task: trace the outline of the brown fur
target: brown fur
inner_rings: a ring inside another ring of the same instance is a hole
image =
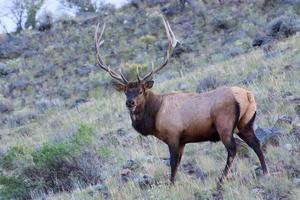
[[[136,107],[129,109],[133,127],[140,133],[145,136],[152,135],[166,143],[169,147],[170,153],[171,175],[171,181],[174,182],[176,172],[182,156],[185,144],[196,142],[211,141],[215,142],[221,140],[225,146],[228,153],[227,162],[220,181],[221,183],[227,175],[236,153],[236,146],[233,135],[233,131],[237,127],[239,131],[238,135],[255,151],[260,160],[264,173],[268,173],[262,152],[261,151],[259,142],[254,133],[253,127],[256,111],[256,105],[253,94],[249,91],[238,87],[222,87],[212,91],[200,94],[191,92],[189,93],[183,92],[164,94],[156,94],[149,90],[153,84],[153,80],[150,84],[146,83],[132,82],[123,88],[127,98],[127,102],[132,101]]]

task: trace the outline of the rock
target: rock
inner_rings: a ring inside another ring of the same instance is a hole
[[[129,134],[122,128],[121,128],[117,130],[117,134],[120,136],[125,136]]]
[[[9,113],[13,111],[13,109],[12,105],[7,102],[1,102],[0,100],[0,113]]]
[[[32,83],[26,78],[22,78],[18,80],[17,80],[9,85],[9,89],[12,93],[13,90],[24,90]]]
[[[293,182],[296,187],[300,187],[300,177],[295,177],[293,180]]]
[[[247,85],[252,83],[255,82],[256,78],[257,80],[258,74],[259,73],[253,72],[252,72],[248,74],[245,79],[241,81],[242,84]]]
[[[86,103],[90,101],[88,99],[80,98],[79,99],[75,99],[77,100],[70,106],[70,109],[72,109],[79,106],[80,105],[84,103]]]
[[[294,34],[299,31],[300,31],[300,21],[297,17],[293,16],[289,16],[283,15],[281,16],[276,18],[271,21],[267,24],[266,30],[266,34],[269,36],[276,37],[274,38],[288,37]]]
[[[165,7],[161,9],[162,13],[166,16],[170,17],[174,15],[178,12],[178,7],[175,5],[172,5]]]
[[[8,66],[8,65],[1,63],[0,64],[0,77],[4,77],[14,73],[16,73],[20,70],[13,69]]]
[[[262,46],[268,43],[273,41],[273,37],[271,36],[263,35],[259,35],[261,36],[258,36],[253,40],[252,45],[253,47],[258,46]]]
[[[188,45],[183,44],[179,43],[181,44],[177,44],[174,50],[172,55],[175,57],[179,57],[181,54],[185,52],[186,53],[192,52],[191,46],[190,48]]]
[[[290,134],[294,135],[300,142],[300,123],[295,123],[297,124],[294,124],[292,129],[290,133]]]
[[[268,144],[276,146],[280,145],[279,144],[279,138],[281,134],[281,133],[275,130],[267,128],[262,128],[258,127],[255,131],[255,133],[257,137],[264,146],[266,146]]]
[[[155,184],[155,180],[154,177],[153,177],[149,175],[146,174],[144,175],[140,177],[139,176],[137,183],[138,181],[139,186],[141,189],[145,189],[150,187],[154,185]]]
[[[121,179],[123,182],[127,182],[131,179],[133,178],[132,171],[129,169],[123,169],[121,172]]]
[[[295,106],[295,111],[298,117],[300,117],[300,104],[299,104]]]
[[[289,143],[285,144],[284,145],[283,147],[288,151],[292,151],[293,149],[293,148],[292,144],[287,144]]]
[[[220,29],[226,30],[235,26],[237,23],[236,19],[232,18],[233,17],[228,17],[222,14],[218,14],[214,16],[211,23],[212,23],[212,26],[217,30],[222,30]]]
[[[181,165],[181,168],[183,172],[189,175],[194,176],[198,179],[202,181],[204,180],[205,176],[206,176],[202,170],[197,164],[195,160],[189,160],[187,161]]]
[[[251,192],[255,194],[255,195],[259,195],[265,192],[266,191],[262,188],[260,187],[256,187],[252,189]]]
[[[89,74],[91,71],[91,69],[85,66],[81,66],[77,68],[76,67],[75,72],[76,74],[81,76],[85,76],[89,75]]]

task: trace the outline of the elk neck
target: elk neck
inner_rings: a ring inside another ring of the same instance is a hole
[[[130,112],[130,116],[132,121],[132,125],[136,131],[145,136],[154,134],[156,127],[155,125],[156,119],[157,114],[161,106],[162,102],[162,95],[153,93],[152,91],[146,91],[145,96],[145,103],[143,107],[138,109],[134,112]]]

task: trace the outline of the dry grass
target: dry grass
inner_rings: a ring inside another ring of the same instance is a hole
[[[167,149],[164,144],[150,137],[141,139],[130,126],[130,122],[124,106],[124,96],[112,92],[93,100],[89,103],[82,106],[78,110],[68,111],[60,111],[49,113],[25,128],[31,129],[31,137],[23,138],[19,141],[8,136],[5,141],[6,147],[17,143],[37,145],[50,138],[57,137],[57,133],[66,133],[79,123],[87,122],[92,124],[96,127],[99,137],[105,133],[116,134],[117,129],[122,128],[129,132],[131,142],[129,145],[117,146],[111,145],[112,151],[113,167],[107,169],[109,175],[105,181],[111,199],[212,199],[216,198],[233,199],[279,199],[283,198],[294,199],[299,199],[300,190],[295,184],[289,171],[292,166],[296,169],[300,167],[299,152],[299,142],[287,132],[282,136],[279,146],[269,146],[266,155],[267,163],[271,172],[271,176],[267,177],[256,175],[255,169],[259,164],[258,159],[252,151],[249,158],[236,157],[230,179],[225,183],[224,190],[218,194],[215,181],[224,165],[226,154],[221,143],[213,144],[208,143],[187,145],[184,156],[183,162],[188,159],[195,159],[198,164],[207,175],[203,183],[192,176],[179,172],[176,185],[171,187],[163,183],[167,181],[168,167],[157,158],[168,157]],[[264,74],[246,87],[253,91],[259,106],[257,122],[257,126],[271,126],[282,115],[288,115],[295,118],[294,104],[290,103],[282,94],[289,91],[295,97],[300,95],[299,79],[300,75],[300,68],[293,63],[296,58],[300,56],[298,48],[300,41],[300,37],[296,36],[274,45],[274,51],[283,51],[277,57],[266,58],[263,51],[259,49],[230,60],[201,68],[182,76],[156,85],[155,90],[165,92],[175,90],[179,82],[187,82],[192,90],[195,89],[198,80],[209,75],[228,80],[229,85],[240,85],[239,83],[247,74],[258,70],[262,67],[267,69],[268,73]],[[127,159],[139,160],[144,168],[143,172],[152,175],[162,183],[149,189],[140,189],[138,185],[132,181],[121,183],[120,172]],[[79,189],[71,193],[65,193],[46,197],[50,199],[103,199],[102,193],[97,190],[97,186],[92,186],[84,189]],[[294,150],[286,149],[285,144],[291,144]],[[55,128],[51,127],[54,122],[59,122],[59,126]],[[292,65],[292,70],[285,70],[286,65]],[[16,134],[17,130],[3,130]]]
[[[237,157],[234,163],[233,170],[229,180],[225,184],[223,191],[216,190],[216,180],[225,164],[226,153],[222,143],[213,144],[207,143],[187,145],[183,159],[183,163],[189,159],[193,159],[207,175],[203,182],[179,170],[176,185],[172,187],[166,184],[170,168],[161,160],[168,157],[167,147],[161,142],[152,137],[142,138],[131,128],[130,119],[125,107],[125,96],[112,91],[106,92],[101,90],[93,95],[91,101],[74,110],[61,109],[50,111],[41,115],[35,120],[23,126],[16,128],[2,128],[1,153],[15,145],[40,147],[44,142],[55,142],[68,137],[83,123],[91,124],[96,130],[96,134],[99,139],[95,142],[99,147],[103,147],[100,153],[105,157],[107,162],[103,172],[106,178],[103,184],[94,185],[87,188],[79,188],[71,193],[47,194],[39,194],[34,198],[61,199],[104,199],[103,185],[107,188],[107,193],[111,199],[236,199],[300,199],[300,188],[293,181],[294,176],[299,176],[300,163],[299,156],[300,149],[299,142],[286,131],[281,138],[279,146],[269,146],[266,155],[267,164],[271,172],[271,176],[265,177],[257,174],[255,168],[260,165],[256,156],[251,150],[249,158]],[[254,92],[258,106],[258,116],[256,126],[272,127],[279,116],[287,115],[296,120],[295,104],[291,103],[291,98],[300,96],[300,70],[299,65],[296,61],[299,56],[300,36],[298,35],[276,44],[271,48],[273,53],[280,52],[275,56],[266,56],[262,49],[258,49],[246,54],[221,62],[205,66],[201,65],[193,71],[186,73],[171,72],[175,78],[156,84],[154,90],[158,92],[170,92],[177,89],[180,83],[188,84],[189,90],[195,91],[199,80],[212,75],[217,80],[226,80],[228,85],[236,85],[250,89]],[[148,174],[159,180],[159,184],[147,189],[141,189],[136,182],[132,181],[125,183],[121,181],[121,170],[128,159],[139,161],[141,165],[138,174]],[[245,86],[241,82],[251,73],[259,74],[254,81]],[[127,134],[124,138],[117,135],[117,129],[124,129]],[[191,63],[201,62],[195,56]],[[292,145],[292,149],[287,149],[286,144]],[[100,138],[109,138],[104,143]],[[284,97],[288,91],[290,96]],[[173,65],[179,65],[175,60]],[[293,66],[289,70],[286,66]],[[108,81],[108,76],[103,78]],[[96,73],[95,78],[99,78]]]

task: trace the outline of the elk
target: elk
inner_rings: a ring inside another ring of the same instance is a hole
[[[254,132],[253,126],[256,114],[256,104],[253,94],[248,90],[237,87],[228,87],[224,86],[204,93],[182,92],[177,92],[165,94],[156,94],[150,90],[154,84],[153,75],[157,73],[167,65],[178,42],[167,20],[162,17],[169,44],[167,49],[166,58],[163,64],[153,69],[141,78],[137,68],[137,80],[132,81],[128,81],[121,71],[117,72],[107,66],[101,56],[100,48],[103,43],[102,37],[105,29],[105,23],[100,33],[98,24],[95,34],[96,56],[99,67],[108,73],[114,79],[113,86],[117,91],[126,93],[126,106],[129,111],[133,128],[138,132],[144,136],[152,135],[167,144],[169,149],[171,171],[170,182],[174,183],[177,169],[182,157],[185,145],[191,143],[209,141],[213,142],[222,141],[228,153],[226,165],[220,178],[219,183],[223,182],[230,170],[231,166],[236,154],[236,143],[233,134],[236,127],[239,131],[237,134],[243,140],[254,150],[258,157],[264,174],[268,173],[260,143]]]

